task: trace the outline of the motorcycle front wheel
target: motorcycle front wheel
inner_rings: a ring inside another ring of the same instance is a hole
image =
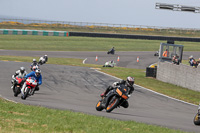
[[[24,94],[21,98],[24,100],[28,97],[30,89],[31,88],[26,87],[28,88],[25,88],[25,90]]]
[[[194,118],[194,120],[193,120],[195,125],[200,125],[200,123],[199,114],[197,113]]]
[[[96,105],[96,110],[98,111],[102,111],[103,109],[102,104],[101,106],[102,102],[101,104],[102,100],[99,100],[97,104]]]
[[[120,101],[118,97],[117,98],[115,94],[112,98],[111,97],[107,107],[106,108],[106,112],[110,113],[108,112],[110,112],[118,106],[119,102]]]

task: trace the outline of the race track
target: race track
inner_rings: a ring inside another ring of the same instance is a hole
[[[78,67],[59,65],[46,64],[41,66],[42,73],[43,79],[43,83],[40,87],[40,91],[35,93],[35,95],[29,97],[25,100],[21,100],[20,96],[14,97],[11,89],[10,88],[11,84],[10,82],[12,74],[21,66],[29,68],[30,63],[19,62],[5,61],[0,61],[0,68],[1,72],[0,81],[0,93],[1,97],[14,101],[26,104],[45,106],[46,107],[60,109],[65,109],[74,111],[83,112],[89,114],[101,116],[123,120],[130,120],[163,126],[174,129],[179,129],[185,131],[196,132],[200,132],[200,127],[193,125],[193,118],[197,110],[197,106],[192,105],[181,102],[156,94],[141,87],[135,86],[135,90],[129,100],[130,105],[128,109],[124,109],[123,107],[116,109],[112,113],[107,113],[104,111],[100,112],[96,111],[95,106],[97,102],[100,98],[99,96],[105,89],[108,85],[115,81],[120,79],[109,76],[92,69],[85,67]],[[85,56],[81,55],[79,51],[76,55],[85,59],[86,57],[88,62],[90,62],[90,58],[95,61],[95,57],[92,56],[97,53],[89,52],[87,57],[85,52]],[[57,57],[66,57],[65,53],[59,52],[51,52],[58,55]],[[44,54],[48,54],[50,58],[56,56],[49,53],[39,53],[34,56],[40,56]],[[19,53],[11,51],[9,55],[15,54],[19,56]],[[73,53],[66,58],[72,57],[76,53],[71,52]],[[27,56],[31,54],[29,53],[26,55],[22,55],[23,53],[22,52],[20,56]],[[149,60],[150,57],[146,57],[146,60]],[[101,57],[107,58],[102,55]],[[9,51],[5,52],[9,54]],[[154,56],[151,57],[154,59]]]

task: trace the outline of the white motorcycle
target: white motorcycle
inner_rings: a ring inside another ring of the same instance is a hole
[[[46,60],[42,57],[40,57],[38,64],[41,65],[45,64],[46,62]]]

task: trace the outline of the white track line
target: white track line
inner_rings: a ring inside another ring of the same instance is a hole
[[[137,84],[133,84],[136,86],[148,91],[152,92],[161,96],[163,96],[173,100],[181,102],[187,104],[192,105],[197,107],[199,106],[191,103],[186,102],[182,100],[177,99],[163,94],[157,92],[146,88],[138,85]],[[98,72],[106,75],[117,79],[120,80],[121,80],[121,79],[111,75],[105,73],[98,70],[94,70]]]
[[[85,62],[87,59],[87,58],[83,60],[83,64],[85,64]]]
[[[14,101],[1,96],[0,94],[0,97],[6,100],[12,102],[17,103],[19,103]]]

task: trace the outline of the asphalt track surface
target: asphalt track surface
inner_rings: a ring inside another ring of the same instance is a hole
[[[85,63],[89,64],[93,64],[104,65],[105,62],[108,61],[112,60],[118,65],[116,66],[131,68],[141,69],[145,69],[150,65],[157,62],[159,60],[158,57],[159,56],[153,56],[155,52],[150,51],[142,51],[122,52],[124,51],[116,52],[115,55],[107,54],[107,52],[97,52],[99,51],[91,52],[83,52],[63,51],[23,51],[5,50],[0,50],[0,55],[22,56],[28,56],[39,57],[47,53],[48,57],[67,58],[73,58],[86,59],[85,62]],[[198,52],[183,52],[183,59],[186,60],[187,60],[190,55],[193,55],[195,59],[196,58],[200,58],[200,53]],[[137,62],[137,58],[139,58],[139,62]],[[96,56],[98,60],[97,62],[96,60]],[[119,58],[119,61],[116,60]]]
[[[197,111],[197,106],[185,103],[157,94],[139,86],[135,86],[135,90],[129,100],[130,105],[128,109],[124,109],[123,107],[115,109],[111,113],[107,113],[104,111],[98,112],[95,108],[96,104],[100,98],[99,96],[105,89],[109,85],[115,81],[120,79],[98,72],[97,70],[86,67],[79,67],[59,65],[47,64],[40,66],[42,71],[43,83],[40,87],[40,91],[36,92],[33,96],[29,97],[25,100],[21,100],[20,96],[16,97],[13,96],[13,92],[10,88],[11,84],[10,81],[12,75],[21,65],[29,69],[30,63],[21,62],[5,61],[0,61],[0,68],[1,72],[0,81],[0,93],[1,97],[17,102],[33,105],[37,105],[57,109],[70,110],[78,112],[83,112],[87,114],[102,116],[122,120],[131,120],[151,124],[158,125],[169,128],[192,132],[200,132],[200,127],[193,125],[193,118]],[[0,55],[4,55],[28,56],[34,55],[35,56],[40,56],[47,53],[49,57],[53,57],[74,58],[76,54],[77,54],[77,58],[81,57],[83,59],[87,58],[86,63],[98,62],[102,58],[103,61],[108,59],[106,54],[99,55],[100,59],[96,62],[93,56],[100,52],[88,52],[88,57],[86,52],[80,52],[76,53],[72,52],[29,52],[25,53],[17,51],[7,51],[3,54],[1,49]],[[151,54],[154,52],[140,52],[144,53],[140,55],[152,55],[145,57],[141,56],[140,61],[146,58],[146,62],[148,65],[153,63],[154,57],[156,61],[157,59]],[[122,58],[123,62],[124,51],[115,56],[122,56],[118,64],[119,65]],[[121,63],[122,65],[129,66],[130,64]],[[70,56],[65,56],[66,53],[70,53]],[[145,68],[146,66],[141,63],[141,66]],[[150,57],[153,60],[150,63]],[[138,55],[139,51],[134,55]],[[196,55],[193,53],[194,57],[199,55]],[[131,54],[135,52],[130,52]],[[83,53],[82,55],[79,53]],[[111,56],[115,55],[108,55]]]

